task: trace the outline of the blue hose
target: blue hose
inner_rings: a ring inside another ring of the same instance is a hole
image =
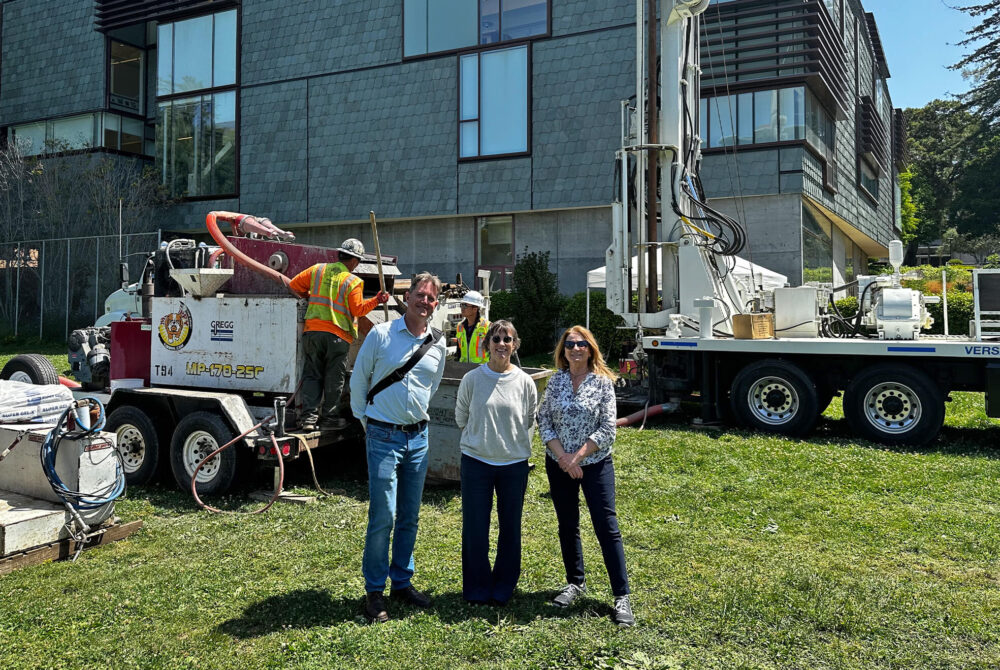
[[[90,428],[73,431],[66,430],[67,419],[75,407],[71,406],[62,413],[56,423],[43,442],[40,452],[41,466],[55,494],[68,505],[78,510],[90,510],[99,508],[112,502],[125,492],[125,478],[122,466],[116,450],[116,475],[115,482],[107,493],[88,493],[70,490],[62,481],[55,469],[56,459],[60,441],[66,437],[77,439],[96,433],[105,426],[105,411],[101,402],[96,398],[88,396],[82,399],[96,406],[99,411],[98,419]]]

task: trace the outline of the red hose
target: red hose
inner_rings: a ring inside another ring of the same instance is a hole
[[[668,410],[668,404],[653,405],[647,409],[641,410],[622,418],[617,419],[616,423],[616,427],[621,427],[630,425],[640,420],[644,420],[649,417],[655,416]]]
[[[66,377],[59,375],[59,384],[60,384],[68,388],[81,388],[81,384]]]
[[[251,269],[287,287],[290,282],[289,278],[282,274],[248,256],[234,247],[220,230],[217,224],[217,218],[230,222],[240,215],[230,212],[212,211],[207,215],[206,224],[208,230],[213,238],[234,261],[242,263]]]

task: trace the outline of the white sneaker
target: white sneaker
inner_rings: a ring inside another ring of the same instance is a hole
[[[553,603],[560,607],[569,607],[578,597],[586,592],[586,585],[567,584],[553,599]]]

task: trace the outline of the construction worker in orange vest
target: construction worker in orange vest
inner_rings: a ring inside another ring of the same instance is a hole
[[[457,327],[458,361],[462,362],[483,363],[488,362],[489,356],[486,340],[486,334],[490,324],[486,319],[481,318],[481,310],[485,308],[485,299],[478,291],[470,290],[461,299],[460,303],[461,313],[464,318]]]
[[[296,275],[289,284],[289,288],[300,297],[308,298],[302,346],[304,358],[303,376],[299,393],[299,429],[306,431],[341,429],[347,422],[339,416],[339,407],[346,374],[348,351],[357,334],[356,318],[367,314],[377,306],[388,301],[390,295],[382,291],[368,300],[363,299],[363,281],[352,273],[363,257],[365,251],[361,241],[349,237],[338,250],[338,262],[316,264]]]

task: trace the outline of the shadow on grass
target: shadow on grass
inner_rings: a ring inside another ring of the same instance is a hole
[[[240,617],[227,620],[216,627],[215,631],[237,639],[255,638],[281,630],[323,627],[357,620],[363,613],[363,597],[359,596],[334,599],[328,591],[319,589],[301,589],[270,597],[247,606]],[[425,612],[445,623],[458,623],[474,619],[492,622],[502,619],[509,623],[524,625],[538,619],[566,619],[593,615],[606,616],[611,613],[611,605],[588,597],[580,598],[571,608],[558,608],[550,602],[557,590],[528,593],[518,593],[505,606],[473,605],[464,600],[460,592],[449,592],[438,595],[432,594],[432,606],[426,610],[399,603],[388,596],[387,601],[389,614],[392,619],[403,619]]]

